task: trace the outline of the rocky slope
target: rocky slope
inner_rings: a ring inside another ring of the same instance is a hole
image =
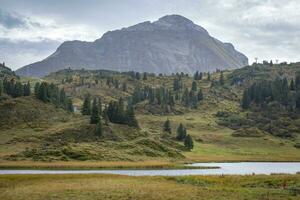
[[[235,50],[233,45],[229,43],[224,43],[210,36],[208,32],[188,19],[178,15],[169,15],[163,17],[156,21],[152,22],[144,22],[130,27],[108,32],[98,39],[93,42],[73,41],[65,42],[59,46],[55,53],[54,53],[44,60],[25,66],[17,71],[17,74],[27,76],[43,76],[51,72],[70,67],[74,69],[79,69],[83,68],[92,69],[107,69],[121,71],[135,71],[161,73],[185,72],[187,73],[197,71],[212,71],[216,69],[230,69],[242,67],[248,64],[248,60],[246,56]]]

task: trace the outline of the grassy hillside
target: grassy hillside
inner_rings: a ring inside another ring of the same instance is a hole
[[[68,69],[53,73],[43,79],[47,81],[57,84],[59,88],[63,88],[69,97],[73,100],[76,112],[71,114],[49,103],[44,103],[32,97],[5,98],[0,101],[0,114],[4,119],[0,130],[1,144],[0,153],[2,160],[70,161],[83,160],[114,161],[143,161],[147,160],[172,161],[248,161],[252,160],[261,161],[300,161],[300,149],[296,147],[299,142],[299,120],[298,115],[289,121],[288,128],[281,128],[288,131],[297,130],[292,133],[293,137],[284,138],[268,132],[258,126],[254,118],[258,116],[264,116],[265,110],[245,109],[240,108],[243,90],[247,88],[253,83],[257,81],[283,76],[290,80],[299,69],[299,63],[290,65],[255,65],[236,70],[223,72],[224,84],[220,83],[221,72],[210,73],[210,81],[205,73],[201,80],[196,80],[197,90],[201,89],[203,94],[203,100],[197,102],[196,106],[187,106],[181,101],[185,88],[191,90],[194,77],[181,74],[167,76],[163,75],[143,74],[113,72],[109,71],[72,70]],[[88,93],[93,97],[101,97],[103,107],[113,100],[117,101],[120,97],[130,100],[135,93],[137,88],[163,88],[178,94],[179,99],[175,100],[174,105],[151,103],[149,99],[141,100],[135,104],[135,112],[140,128],[135,128],[120,124],[112,123],[104,124],[103,135],[99,137],[95,136],[95,125],[89,125],[89,116],[82,116],[80,112],[84,98]],[[184,149],[183,142],[175,140],[177,127],[181,122],[194,140],[194,148],[191,152]],[[290,115],[284,111],[276,110],[277,124],[283,125]],[[169,136],[163,130],[163,124],[168,119],[170,120],[172,132]],[[180,77],[181,90],[174,92],[174,80]],[[254,125],[248,124],[249,120],[254,122]]]

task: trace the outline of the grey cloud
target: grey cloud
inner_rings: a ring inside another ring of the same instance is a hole
[[[5,12],[5,11],[0,9],[0,24],[4,26],[6,28],[14,28],[19,27],[26,26],[26,24],[25,20],[21,19],[19,16],[15,15],[11,14],[13,13]]]

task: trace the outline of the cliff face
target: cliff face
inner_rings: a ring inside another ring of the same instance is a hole
[[[168,15],[154,22],[145,22],[126,28],[119,30],[106,32],[100,39],[93,42],[71,41],[62,43],[55,53],[54,53],[44,60],[25,66],[17,71],[17,74],[27,76],[43,76],[51,72],[70,67],[74,69],[79,69],[83,68],[90,69],[105,69],[121,71],[138,71],[143,72],[166,73],[181,72],[210,71],[217,69],[228,69],[239,68],[248,64],[248,60],[246,56],[235,50],[233,45],[229,43],[224,43],[210,36],[205,29],[195,24],[190,20],[178,15]]]

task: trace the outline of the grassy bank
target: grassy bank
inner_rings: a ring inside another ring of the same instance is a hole
[[[62,170],[67,169],[69,170],[74,169],[82,170],[91,169],[210,169],[218,167],[188,166],[184,165],[184,163],[164,161],[155,160],[157,161],[145,161],[135,162],[117,161],[113,162],[105,161],[100,162],[86,161],[80,161],[64,162],[60,161],[56,162],[44,162],[22,161],[6,161],[0,162],[0,169],[58,169]]]
[[[0,199],[11,200],[15,200],[30,199],[34,200],[43,199],[87,199],[91,200],[96,199],[141,199],[148,200],[153,199],[157,200],[164,199],[178,199],[182,200],[187,199],[216,199],[220,200],[225,199],[270,199],[274,200],[279,199],[299,199],[300,175],[242,176],[197,176],[175,177],[134,177],[115,175],[0,175]]]

